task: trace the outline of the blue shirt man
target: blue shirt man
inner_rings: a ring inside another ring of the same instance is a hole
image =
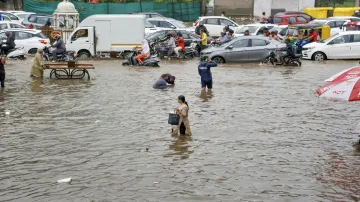
[[[206,86],[210,92],[212,88],[212,80],[213,80],[211,71],[211,67],[216,67],[217,65],[215,61],[211,61],[211,59],[207,59],[206,61],[203,61],[199,64],[198,69],[199,74],[201,78],[201,81],[202,91],[206,91]]]
[[[168,76],[167,74],[163,74],[155,83],[153,86],[153,88],[158,89],[164,89],[168,87],[167,84],[166,79]]]

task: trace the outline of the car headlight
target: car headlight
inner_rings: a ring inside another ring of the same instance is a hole
[[[316,48],[314,47],[304,47],[308,50],[310,50]]]
[[[202,52],[202,54],[211,54],[213,52]]]

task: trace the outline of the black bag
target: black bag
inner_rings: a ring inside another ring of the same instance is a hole
[[[169,113],[168,124],[173,125],[178,125],[180,120],[180,115],[175,113]]]

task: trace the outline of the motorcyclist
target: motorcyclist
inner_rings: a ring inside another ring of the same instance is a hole
[[[169,48],[168,53],[168,57],[170,57],[174,50],[174,49],[176,46],[174,37],[172,33],[168,33],[170,34],[167,34],[168,39],[167,42],[167,47]]]
[[[66,52],[66,49],[65,44],[61,38],[60,35],[56,35],[56,40],[55,42],[51,47],[55,49],[53,50],[52,51],[53,58],[51,59],[56,60],[57,58],[57,54],[62,54]]]
[[[6,56],[9,52],[9,50],[14,49],[16,45],[14,41],[15,40],[13,35],[12,37],[9,32],[5,32],[6,38],[6,46],[1,46],[1,49]]]
[[[177,33],[177,37],[176,41],[178,44],[179,45],[175,48],[174,49],[175,54],[176,52],[177,57],[180,57],[179,52],[181,49],[184,54],[185,52],[185,47],[184,40],[181,33],[179,32]]]
[[[141,66],[143,63],[142,59],[146,58],[150,56],[150,50],[148,42],[146,39],[143,39],[142,43],[142,47],[141,52],[140,54],[136,56],[136,59]]]
[[[205,27],[203,22],[201,21],[197,27],[196,26],[195,33],[198,35],[200,35],[200,30],[203,30],[205,34],[206,33],[208,36],[209,34],[209,33],[206,27]]]
[[[221,32],[221,37],[220,35],[219,39],[216,40],[217,45],[218,44],[222,44],[228,41],[228,36],[225,32]]]
[[[291,57],[289,58],[294,58],[295,56],[294,52],[293,47],[290,43],[290,39],[286,39],[285,41],[286,47],[286,55],[282,56],[281,59],[282,63],[285,63],[285,58]]]
[[[233,30],[229,30],[228,35],[227,33],[228,39],[229,42],[230,40],[234,39],[234,34],[233,36],[234,32]]]
[[[223,32],[227,33],[231,31],[234,31],[229,27],[231,26],[227,25],[223,28]]]
[[[354,15],[353,13],[353,17],[360,17],[360,13],[359,10],[355,10]]]
[[[317,42],[318,38],[318,34],[317,33],[314,29],[310,29],[309,33],[303,40],[301,44],[301,48],[302,47],[307,44],[313,42]]]

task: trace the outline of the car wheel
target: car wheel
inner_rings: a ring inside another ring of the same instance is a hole
[[[37,48],[33,48],[29,50],[28,53],[29,54],[36,54],[37,52]]]
[[[215,57],[211,60],[214,60],[216,63],[220,64],[225,63],[225,61],[222,57],[218,56]]]
[[[324,53],[320,52],[317,52],[313,54],[312,59],[316,61],[322,61],[326,59],[326,55]]]
[[[85,59],[90,57],[90,53],[89,53],[85,51],[82,51],[77,54],[77,58]]]

